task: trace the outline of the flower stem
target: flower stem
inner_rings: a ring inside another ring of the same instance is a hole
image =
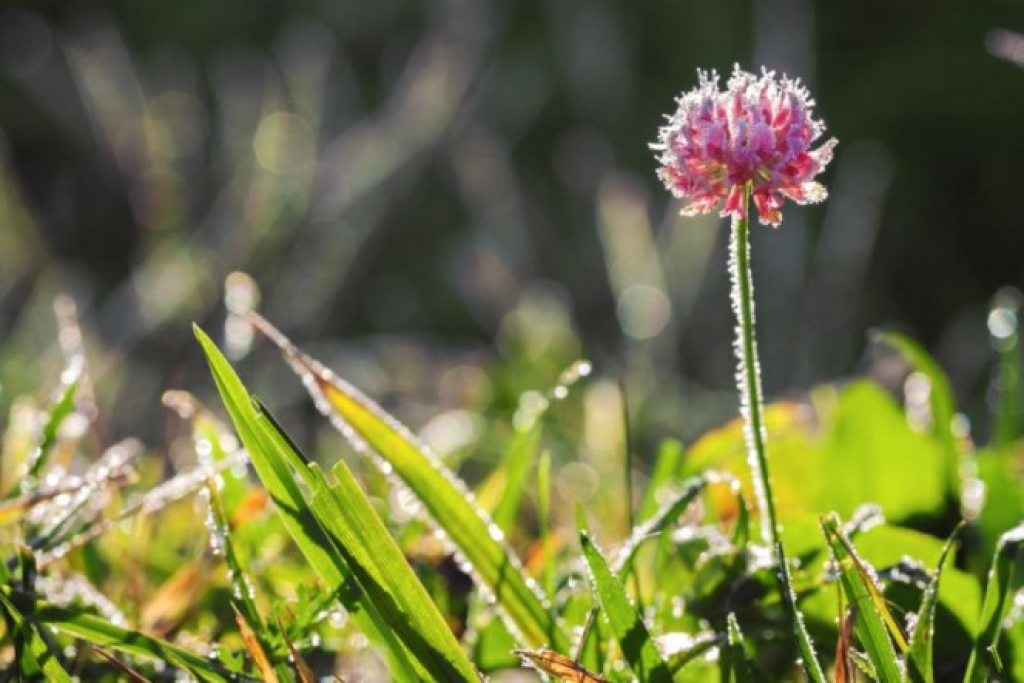
[[[779,530],[768,468],[765,444],[766,433],[762,413],[762,393],[756,339],[752,275],[750,266],[749,225],[751,186],[745,186],[741,216],[733,218],[731,235],[729,268],[732,287],[731,294],[733,307],[737,320],[735,348],[738,362],[737,381],[740,392],[740,410],[743,418],[749,465],[761,518],[761,534],[763,541],[769,545],[773,554],[778,553],[776,560],[782,562]]]

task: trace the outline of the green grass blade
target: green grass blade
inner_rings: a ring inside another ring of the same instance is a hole
[[[97,646],[135,656],[165,661],[185,671],[201,681],[221,682],[249,680],[242,672],[232,671],[210,659],[168,642],[115,625],[80,608],[56,606],[38,601],[34,613],[38,622],[69,636],[81,639]]]
[[[228,522],[217,487],[209,480],[206,490],[212,518],[208,523],[210,534],[217,536],[211,547],[219,547],[228,568],[229,579],[232,585],[232,594],[237,615],[248,627],[257,641],[261,650],[276,661],[279,653],[283,648],[278,646],[278,640],[268,628],[256,605],[253,584],[241,563],[230,535]],[[287,676],[287,668],[282,665],[275,665],[278,675]]]
[[[313,493],[312,508],[318,519],[345,556],[349,567],[363,589],[377,606],[385,620],[430,673],[432,681],[480,681],[478,675],[427,592],[343,461],[339,461],[331,471],[336,483],[330,487],[316,465],[309,465],[310,469],[320,480]]]
[[[779,566],[780,589],[786,592],[784,596],[789,608],[794,624],[794,628],[803,668],[809,680],[813,683],[828,683],[816,654],[813,643],[798,605],[792,578],[787,564],[783,562]],[[783,557],[781,543],[776,549],[776,557]]]
[[[647,483],[644,496],[639,505],[636,517],[638,521],[643,522],[653,515],[660,507],[658,497],[663,488],[669,485],[681,468],[684,451],[682,443],[674,439],[665,439],[660,445],[655,460],[655,464]]]
[[[944,546],[933,577],[925,591],[911,638],[907,657],[904,681],[912,683],[934,683],[933,661],[934,618],[938,599],[941,576],[950,552],[963,525],[961,524],[955,529]]]
[[[970,683],[984,683],[991,679],[992,674],[999,675],[997,648],[1003,628],[1003,623],[1013,585],[1016,566],[1020,561],[1024,544],[1024,523],[1000,537],[988,576],[982,607],[978,634],[975,640],[964,681]]]
[[[74,366],[69,366],[65,373],[70,373],[69,381],[64,382],[57,397],[52,406],[42,431],[39,446],[32,456],[26,471],[29,477],[38,477],[46,465],[53,448],[57,441],[59,430],[65,419],[73,412],[81,374],[81,369],[74,371]]]
[[[727,619],[727,644],[722,653],[722,668],[723,672],[722,679],[723,683],[750,683],[754,680],[748,656],[744,645],[742,633],[734,614],[730,613]]]
[[[821,525],[838,567],[841,583],[848,600],[857,610],[855,633],[873,665],[882,683],[895,683],[902,680],[899,663],[889,632],[899,639],[903,638],[866,564],[857,554],[852,544],[842,532],[838,516],[831,514],[822,518]],[[906,650],[906,642],[901,642],[901,650]]]
[[[629,599],[622,585],[613,573],[602,555],[585,531],[581,531],[580,540],[584,556],[588,566],[593,588],[605,616],[629,666],[640,681],[647,683],[667,683],[672,681],[672,675],[640,615]]]
[[[8,636],[14,641],[18,668],[30,681],[44,675],[46,680],[58,683],[71,683],[71,677],[61,665],[55,655],[41,635],[33,622],[25,618],[6,596],[0,593],[0,608],[3,612],[8,628]]]
[[[258,411],[231,366],[206,334],[196,326],[195,332],[205,354],[222,399],[262,482],[274,503],[285,527],[309,564],[324,583],[327,591],[335,595],[350,613],[361,631],[373,642],[383,647],[392,675],[401,681],[416,681],[421,673],[403,643],[395,637],[373,604],[365,599],[352,578],[344,559],[309,508],[307,492],[301,488],[292,471],[305,477],[307,485],[312,484],[304,459],[278,429],[266,429],[267,416]]]
[[[492,515],[494,523],[507,533],[516,526],[520,503],[523,496],[528,478],[532,457],[538,448],[543,430],[543,419],[538,419],[531,428],[522,432],[516,432],[505,451],[502,464],[505,474],[505,485],[500,499]]]
[[[440,463],[412,433],[370,399],[315,360],[302,354],[265,321],[254,317],[254,323],[282,347],[287,359],[303,380],[319,408],[357,449],[367,446],[384,460],[393,473],[415,494],[431,517],[464,556],[483,588],[495,596],[497,606],[507,617],[524,643],[534,648],[545,646],[561,651],[569,649],[569,640],[544,606],[545,598],[540,590],[530,581],[519,559],[505,541],[503,532],[472,501],[464,484]]]
[[[677,493],[645,522],[636,528],[617,555],[613,567],[613,571],[620,581],[624,582],[628,576],[632,566],[632,562],[640,546],[647,540],[657,537],[677,521],[704,490],[709,482],[708,476],[699,476],[688,479]]]

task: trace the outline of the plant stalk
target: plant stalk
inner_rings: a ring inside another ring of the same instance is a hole
[[[758,505],[761,512],[761,539],[770,547],[778,562],[782,562],[779,532],[765,446],[766,432],[763,421],[762,392],[756,338],[752,275],[750,265],[749,226],[751,187],[748,183],[744,190],[743,209],[740,217],[733,217],[732,224],[729,265],[732,303],[737,320],[735,347],[738,362],[737,381],[740,392],[740,410],[743,420],[748,459]]]

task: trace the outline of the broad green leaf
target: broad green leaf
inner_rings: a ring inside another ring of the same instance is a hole
[[[744,643],[742,634],[734,614],[730,613],[727,619],[727,644],[722,653],[722,677],[723,683],[750,683],[754,680]]]
[[[384,647],[392,674],[400,681],[414,681],[427,674],[417,664],[413,656],[395,635],[372,602],[366,599],[354,581],[342,555],[325,532],[309,507],[308,489],[313,483],[304,459],[278,429],[267,429],[267,416],[258,411],[231,366],[205,333],[195,326],[195,333],[204,351],[222,399],[257,472],[275,505],[286,529],[330,594],[335,595],[352,615],[360,629],[370,640]],[[307,490],[302,490],[295,474],[304,477]]]
[[[484,589],[495,596],[497,605],[515,626],[525,644],[534,647],[548,646],[560,651],[568,650],[569,640],[544,607],[545,598],[529,579],[519,559],[505,541],[503,531],[473,503],[464,484],[451,472],[405,427],[357,389],[338,377],[317,361],[301,353],[266,322],[259,319],[258,323],[282,348],[288,361],[304,381],[316,404],[358,449],[366,445],[383,459],[396,477],[415,494],[431,517],[464,556]]]
[[[962,526],[956,528],[945,544],[933,577],[925,591],[911,638],[907,656],[905,674],[903,680],[915,683],[934,683],[933,649],[934,623],[935,612],[938,601],[940,582],[947,559]]]
[[[992,675],[1000,676],[1000,670],[997,649],[1004,626],[1003,622],[1014,583],[1014,576],[1024,548],[1024,523],[1001,536],[988,574],[980,620],[980,627],[973,646],[964,682],[975,683],[983,683],[991,679]]]
[[[580,540],[584,556],[588,566],[595,595],[629,666],[640,680],[646,683],[660,683],[672,681],[672,675],[640,615],[629,599],[622,585],[612,572],[604,558],[585,531],[581,531]]]
[[[872,572],[858,555],[850,542],[842,532],[838,518],[835,514],[822,517],[822,528],[839,570],[841,583],[848,600],[857,610],[855,633],[880,678],[883,683],[895,683],[903,679],[891,638],[890,633],[896,638],[902,652],[906,650],[907,646],[890,612],[880,591],[874,582]]]
[[[915,341],[901,334],[890,332],[882,332],[874,335],[873,340],[889,346],[900,353],[913,368],[927,377],[930,384],[930,401],[934,435],[943,443],[945,458],[945,470],[950,491],[954,492],[954,498],[959,489],[960,446],[953,430],[953,422],[956,411],[954,393],[946,375],[936,361]]]
[[[46,680],[58,683],[71,683],[72,679],[60,663],[38,631],[35,623],[25,618],[4,594],[0,592],[0,608],[3,612],[8,628],[8,634],[14,640],[18,666],[22,674],[31,679],[45,675]]]

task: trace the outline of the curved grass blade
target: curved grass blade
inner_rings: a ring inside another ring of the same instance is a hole
[[[21,674],[31,680],[36,679],[41,676],[47,680],[57,683],[71,683],[72,679],[40,634],[35,624],[24,616],[4,594],[0,592],[0,604],[8,629],[8,636],[14,641],[16,662]]]
[[[838,516],[833,513],[822,518],[821,525],[838,567],[842,586],[848,600],[857,611],[855,633],[883,683],[895,683],[903,678],[891,638],[890,631],[899,644],[902,651],[906,651],[907,646],[867,566],[856,553],[851,543],[842,532]]]
[[[703,475],[686,480],[676,495],[659,509],[645,522],[636,528],[617,555],[611,570],[623,583],[629,575],[634,557],[642,543],[659,535],[678,520],[710,483],[709,475]]]
[[[525,643],[532,647],[550,646],[560,651],[568,650],[570,641],[545,608],[543,592],[529,580],[520,560],[504,541],[504,533],[473,502],[465,485],[438,460],[410,431],[357,389],[338,377],[322,364],[299,351],[269,323],[255,314],[251,314],[250,321],[281,348],[288,362],[299,375],[318,407],[358,451],[369,448],[384,460],[388,468],[415,494],[431,517],[465,557],[482,587],[495,596],[497,606],[507,617]]]
[[[507,533],[516,525],[520,504],[528,478],[530,465],[539,446],[543,428],[543,419],[539,419],[526,431],[516,432],[505,450],[501,465],[505,481],[501,497],[494,509],[492,516],[494,523]]]
[[[933,658],[934,619],[937,604],[941,577],[947,560],[963,525],[961,522],[953,532],[944,546],[933,577],[925,591],[914,629],[911,635],[904,680],[913,683],[934,683]]]
[[[784,592],[784,596],[792,617],[803,668],[809,680],[815,683],[826,683],[826,678],[817,657],[814,646],[799,608],[795,591],[787,562],[782,562],[779,566],[780,589]],[[776,549],[776,557],[783,557],[781,543]]]
[[[51,408],[42,432],[40,443],[27,464],[26,473],[29,477],[38,477],[47,463],[54,446],[57,442],[59,430],[65,419],[74,411],[76,398],[84,365],[83,363],[72,363],[65,371],[66,378],[63,382]]]
[[[104,648],[137,656],[164,661],[185,671],[201,681],[211,681],[217,683],[250,679],[241,672],[231,670],[189,650],[159,639],[115,625],[80,608],[61,607],[38,601],[33,612],[38,622],[65,634]]]
[[[629,599],[622,585],[615,576],[586,531],[581,530],[580,541],[585,559],[589,568],[594,590],[606,618],[627,662],[637,678],[645,683],[668,683],[672,681],[672,674],[638,612]]]
[[[723,672],[722,681],[728,683],[750,683],[754,680],[747,653],[743,641],[743,636],[735,617],[734,613],[729,613],[727,620],[727,645],[722,654],[722,666]]]
[[[680,441],[673,439],[665,439],[660,443],[655,460],[654,468],[649,477],[643,499],[641,500],[637,513],[637,520],[644,521],[651,517],[660,507],[658,499],[661,490],[669,484],[679,471],[682,463],[684,451],[683,445]]]
[[[1024,523],[1000,536],[988,576],[982,607],[979,631],[974,643],[964,682],[975,683],[983,683],[991,679],[991,674],[999,674],[999,667],[997,649],[1002,630],[1008,599],[1013,586],[1016,567],[1021,558],[1024,547]]]
[[[367,600],[354,581],[343,556],[325,532],[309,507],[307,490],[303,490],[295,475],[302,477],[308,489],[314,483],[303,457],[279,430],[266,428],[269,415],[259,412],[232,368],[216,346],[202,330],[195,326],[194,331],[203,349],[220,394],[257,473],[275,505],[284,525],[309,564],[324,583],[327,591],[335,595],[350,613],[362,632],[373,642],[383,647],[392,675],[401,681],[416,681],[430,672],[422,671],[404,645],[394,634],[373,603]]]

